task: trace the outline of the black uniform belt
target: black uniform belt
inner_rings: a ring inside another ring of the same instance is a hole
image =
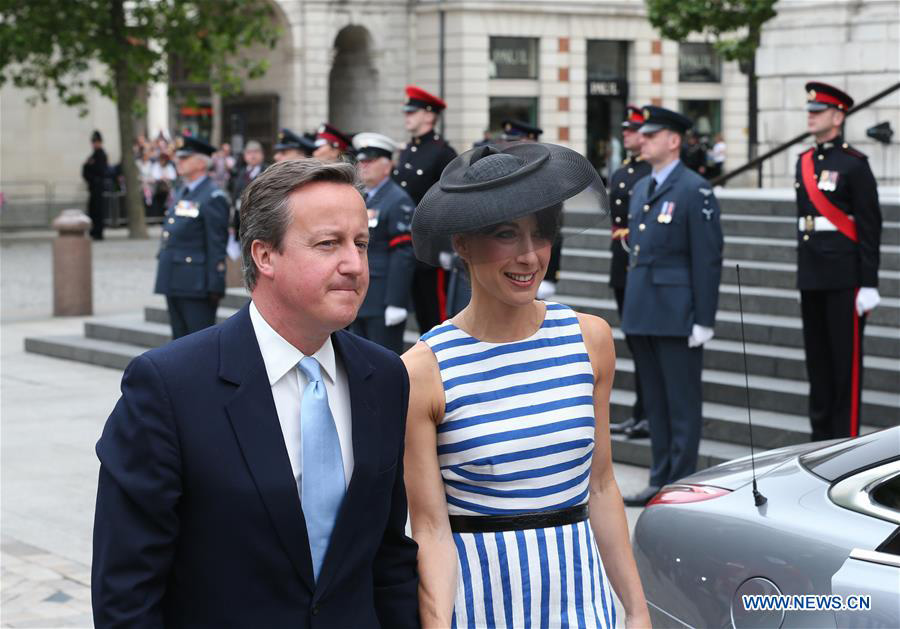
[[[554,527],[581,522],[588,519],[589,511],[587,502],[576,506],[558,510],[510,515],[484,516],[470,516],[452,515],[448,517],[452,531],[456,533],[472,533],[495,532],[535,529]]]

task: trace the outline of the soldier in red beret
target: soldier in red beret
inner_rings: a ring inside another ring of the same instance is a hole
[[[322,161],[331,162],[339,161],[351,145],[351,137],[346,134],[332,125],[326,122],[321,125],[317,131],[315,143],[316,147],[313,153],[313,157]]]
[[[433,184],[437,182],[446,165],[456,157],[457,153],[434,129],[441,112],[447,107],[443,100],[416,86],[406,86],[407,99],[404,105],[405,127],[410,136],[410,140],[400,154],[392,178],[418,203]],[[419,331],[424,334],[447,317],[446,308],[446,272],[444,268],[433,267],[420,262],[416,270],[413,283],[413,300]],[[447,252],[447,269],[451,268],[452,254]]]

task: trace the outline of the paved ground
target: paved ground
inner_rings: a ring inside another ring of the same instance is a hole
[[[98,464],[92,449],[119,394],[120,372],[26,353],[22,350],[25,336],[52,334],[79,334],[85,318],[51,318],[50,235],[42,232],[0,236],[0,423],[0,528],[0,627],[91,627],[89,582],[90,578],[91,536]],[[111,233],[106,241],[93,245],[95,314],[135,312],[151,298],[157,240],[129,241],[121,231]],[[617,464],[616,472],[623,494],[641,489],[646,481],[646,470]],[[632,528],[640,510],[627,509]]]

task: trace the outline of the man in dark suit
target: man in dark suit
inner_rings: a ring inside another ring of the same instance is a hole
[[[644,139],[640,154],[651,165],[652,173],[637,183],[630,204],[629,234],[630,262],[625,292],[622,331],[631,338],[636,370],[640,375],[644,405],[649,422],[652,454],[649,487],[624,499],[626,504],[639,507],[647,503],[660,487],[695,472],[702,424],[702,345],[712,338],[721,276],[723,241],[718,204],[708,183],[678,160],[683,135],[692,123],[686,116],[660,107],[646,106],[643,111],[645,122],[640,129]]]
[[[403,350],[403,335],[411,297],[412,279],[416,266],[416,260],[412,248],[410,227],[415,206],[408,194],[390,178],[393,152],[398,148],[390,138],[376,133],[361,133],[354,136],[353,141],[361,179],[364,184],[370,236],[368,255],[370,282],[368,292],[351,330],[360,335],[400,354]]]
[[[96,627],[417,628],[416,544],[403,534],[407,515],[402,459],[409,379],[398,355],[342,330],[353,321],[368,286],[366,213],[352,165],[293,159],[273,166],[252,182],[245,195],[242,247],[245,277],[253,301],[224,323],[135,358],[124,374],[121,396],[96,447],[101,464],[93,543],[92,600]]]
[[[264,152],[261,143],[256,140],[249,140],[246,145],[243,152],[243,164],[232,179],[231,194],[232,203],[234,207],[231,225],[235,239],[239,239],[240,229],[240,204],[241,196],[248,185],[268,166],[264,161]],[[274,149],[278,151],[278,144]]]
[[[155,289],[156,293],[165,295],[173,338],[181,337],[214,324],[219,301],[225,292],[226,250],[228,227],[229,203],[226,195],[207,174],[215,148],[199,138],[187,136],[178,138],[176,156],[177,168],[183,184],[172,205],[166,212],[159,253]]]
[[[612,175],[609,185],[612,225],[610,277],[609,284],[613,289],[619,316],[621,320],[624,300],[628,262],[628,251],[627,247],[629,206],[635,184],[651,173],[650,165],[642,159],[640,153],[643,137],[639,130],[644,121],[641,109],[630,105],[626,109],[626,118],[622,123],[623,144],[628,153],[621,166]],[[649,424],[644,410],[640,386],[639,375],[635,373],[635,390],[636,398],[631,417],[622,422],[610,424],[610,432],[616,434],[624,434],[630,438],[646,438],[649,434]],[[626,342],[633,355],[630,338],[626,335]]]
[[[88,213],[92,223],[90,234],[93,240],[102,240],[105,216],[105,205],[103,195],[110,177],[108,159],[104,149],[102,137],[99,131],[95,130],[91,135],[92,153],[84,163],[82,169],[82,176],[88,186],[89,194]]]

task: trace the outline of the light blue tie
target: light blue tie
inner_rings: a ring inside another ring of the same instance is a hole
[[[301,498],[309,539],[314,575],[318,579],[334,526],[345,492],[345,477],[339,440],[334,420],[328,403],[327,394],[318,362],[313,357],[304,357],[297,366],[310,381],[301,398],[301,437],[302,461]]]

